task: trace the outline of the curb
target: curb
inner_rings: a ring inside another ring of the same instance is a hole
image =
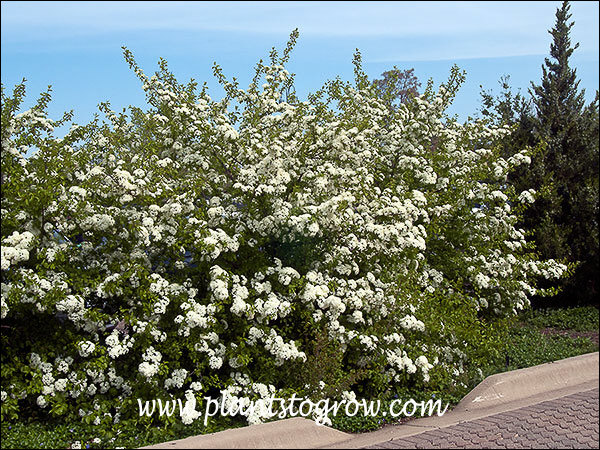
[[[527,368],[492,375],[486,378],[459,402],[453,411],[472,411],[509,403],[564,388],[592,381],[598,379],[599,363],[599,353],[595,352]]]
[[[318,448],[324,446],[332,445],[352,439],[352,435],[324,426],[318,426],[313,420],[297,417],[277,421],[228,430],[215,433],[190,437],[183,439],[141,448],[154,449],[195,449],[224,448],[236,449],[241,448],[250,449],[283,448],[297,449],[306,448]]]

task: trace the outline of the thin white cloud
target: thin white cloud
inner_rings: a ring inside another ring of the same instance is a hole
[[[554,13],[560,1],[531,2],[261,2],[32,2],[2,2],[2,40],[11,41],[77,37],[111,33],[151,30],[206,31],[287,34],[298,26],[302,36],[383,38],[404,37],[440,37],[442,42],[447,38],[463,37],[461,55],[448,55],[448,57],[471,57],[513,55],[545,53],[548,47],[548,35],[544,32],[554,24]],[[598,50],[598,2],[573,2],[571,9],[577,24],[574,33],[575,40],[582,40],[582,50]],[[416,43],[417,50],[405,49],[387,58],[393,60],[420,51],[420,58],[443,59],[446,50],[419,51]]]
[[[412,35],[501,30],[523,30],[545,26],[553,20],[552,14],[558,2],[304,2],[184,2],[178,1],[158,2],[2,2],[2,27],[13,27],[32,26],[46,28],[70,28],[86,30],[90,32],[127,29],[170,29],[239,31],[254,32],[285,32],[300,25],[305,33],[315,34],[351,36],[362,35]]]

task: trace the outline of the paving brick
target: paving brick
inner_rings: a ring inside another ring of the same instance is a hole
[[[391,441],[366,448],[386,448],[390,449],[411,448],[507,448],[512,449],[535,448],[598,448],[599,442],[599,389],[593,389],[585,392],[570,395],[515,410],[439,429],[425,431],[417,435]]]

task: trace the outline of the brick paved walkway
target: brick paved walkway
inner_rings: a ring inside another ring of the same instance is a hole
[[[392,440],[365,448],[392,449],[415,448],[507,448],[511,449],[526,448],[599,448],[599,390],[597,388],[534,405],[443,428],[427,431],[420,434],[404,438]]]

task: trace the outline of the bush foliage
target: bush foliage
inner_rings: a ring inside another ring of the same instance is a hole
[[[21,83],[10,97],[2,89],[2,418],[55,417],[108,429],[118,422],[140,426],[176,418],[139,417],[137,399],[196,398],[201,407],[205,396],[218,397],[221,390],[251,399],[290,395],[373,398],[387,395],[392,388],[441,389],[465,382],[469,372],[496,352],[509,319],[528,306],[530,295],[554,293],[535,289],[538,278],[557,278],[568,272],[568,267],[554,260],[538,261],[517,222],[536,192],[518,192],[506,182],[507,172],[530,161],[528,148],[504,160],[499,143],[508,128],[490,128],[478,121],[460,124],[444,115],[465,76],[456,68],[436,93],[430,84],[423,95],[391,111],[363,72],[357,51],[354,83],[332,80],[305,101],[281,93],[290,91],[294,77],[284,69],[297,36],[294,32],[281,56],[273,48],[269,64],[257,63],[255,77],[247,90],[228,80],[216,64],[213,71],[227,93],[219,102],[209,97],[206,87],[198,91],[195,81],[180,85],[162,59],[157,74],[148,78],[126,48],[123,54],[145,90],[149,107],[115,114],[106,102],[100,107],[108,119],[72,127],[62,139],[54,136],[55,123],[47,117],[48,93],[30,110],[19,112],[26,90]],[[257,410],[247,418],[251,424],[265,420],[264,412]],[[183,423],[194,421],[194,414],[183,414]]]

